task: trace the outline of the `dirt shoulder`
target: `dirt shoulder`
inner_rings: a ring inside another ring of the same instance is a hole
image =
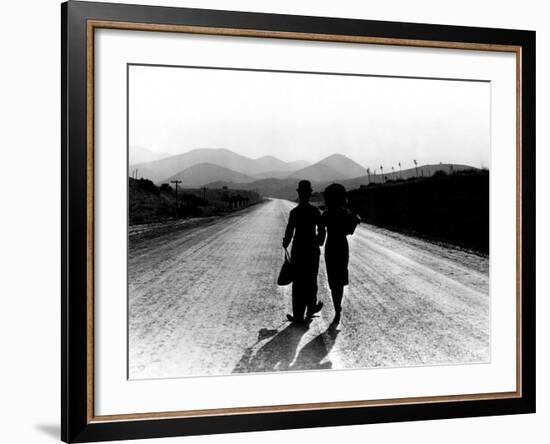
[[[249,206],[249,207],[229,213],[223,213],[218,215],[205,217],[192,217],[183,219],[144,224],[131,225],[128,229],[128,235],[130,246],[134,246],[145,240],[156,238],[170,233],[174,233],[202,226],[210,225],[218,221],[223,218],[231,218],[240,216],[268,202],[268,200],[263,201]]]

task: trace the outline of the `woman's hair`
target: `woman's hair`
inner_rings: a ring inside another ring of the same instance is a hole
[[[324,199],[327,207],[332,208],[344,208],[346,205],[346,190],[344,186],[340,184],[334,183],[325,188],[324,193]]]

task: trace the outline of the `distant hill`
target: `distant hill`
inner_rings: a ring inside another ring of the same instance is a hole
[[[380,170],[370,173],[370,183],[381,183],[382,181],[389,180],[403,179],[404,180],[418,176],[419,177],[430,177],[438,171],[443,171],[448,174],[455,172],[466,170],[476,170],[478,169],[471,166],[459,164],[432,164],[419,166],[416,168],[410,168],[399,171],[400,170],[388,171],[384,171],[382,176]],[[352,188],[358,187],[360,185],[365,185],[369,183],[369,179],[365,171],[363,174],[350,180],[343,181],[342,184],[347,187]]]
[[[365,168],[349,158],[343,155],[339,154],[335,154],[321,160],[317,164],[321,165],[325,165],[336,171],[341,174],[349,178],[357,177],[365,174],[366,170]]]
[[[208,163],[199,163],[161,181],[163,183],[168,183],[173,180],[182,180],[181,187],[201,187],[214,181],[222,181],[236,183],[254,182],[256,179],[250,176],[216,165]]]
[[[286,162],[279,159],[273,156],[264,156],[259,158],[255,159],[256,164],[260,171],[260,174],[265,174],[269,172],[281,173],[286,172],[287,174],[310,165],[308,162],[301,160],[290,162]]]
[[[312,165],[297,171],[288,176],[290,178],[306,179],[311,181],[320,182],[341,180],[354,178],[365,173],[366,170],[362,166],[345,156],[340,154],[335,154],[323,159],[320,161]]]
[[[286,171],[267,171],[258,174],[254,174],[254,176],[253,176],[256,180],[269,178],[284,179],[288,177],[290,172]]]
[[[258,159],[254,159],[244,156],[238,154],[226,149],[217,149],[204,148],[192,150],[188,152],[149,162],[140,163],[132,166],[138,170],[138,177],[146,178],[157,183],[195,165],[202,163],[206,163],[220,166],[242,174],[252,176],[268,172],[272,172],[278,177],[287,175],[307,164],[305,161],[285,162],[272,156],[265,156]],[[265,174],[261,177],[266,177]]]
[[[312,182],[317,182],[329,180],[333,180],[333,181],[346,179],[348,177],[345,175],[340,173],[329,166],[318,163],[300,170],[288,176],[288,179],[308,180]]]
[[[262,196],[295,200],[297,196],[296,191],[299,180],[308,177],[302,176],[297,177],[279,178],[270,178],[247,182],[236,183],[228,181],[216,181],[206,185],[211,188],[219,188],[226,186],[231,189],[257,190]],[[348,191],[369,183],[369,179],[365,172],[363,176],[347,179],[315,180],[311,179],[313,192],[322,192],[330,183],[337,182],[345,186]],[[478,169],[470,166],[453,164],[436,164],[432,165],[424,165],[418,167],[418,177],[430,177],[438,171],[443,171],[449,174],[465,170],[474,170],[478,171]],[[399,178],[406,179],[416,177],[416,169],[412,168],[388,174],[384,174],[386,180],[399,179]],[[380,174],[375,175],[371,173],[370,182],[382,183]],[[320,171],[325,165],[321,165],[316,171]],[[339,173],[332,171],[333,175]]]
[[[171,156],[167,158],[142,164],[134,165],[138,170],[138,177],[142,177],[157,182],[171,177],[188,168],[201,163],[208,163],[224,167],[242,174],[249,175],[260,172],[254,160],[238,154],[226,149],[197,149],[182,154]]]
[[[136,164],[157,160],[171,156],[171,154],[167,153],[160,153],[154,152],[146,148],[138,146],[131,146],[129,149],[129,164],[131,167]]]
[[[311,165],[311,163],[303,160],[299,160],[295,161],[287,162],[290,167],[291,167],[293,171],[297,171],[298,170],[306,167],[310,165]]]

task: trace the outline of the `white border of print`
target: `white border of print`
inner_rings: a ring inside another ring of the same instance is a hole
[[[158,412],[221,408],[416,397],[516,391],[516,225],[515,183],[516,159],[516,61],[513,53],[384,46],[361,44],[247,38],[98,29],[95,34],[95,197],[95,416],[141,412]],[[126,63],[215,66],[409,76],[480,79],[491,80],[491,192],[490,225],[491,350],[491,362],[487,364],[315,372],[238,375],[214,377],[127,381],[126,342],[127,243],[126,110]]]

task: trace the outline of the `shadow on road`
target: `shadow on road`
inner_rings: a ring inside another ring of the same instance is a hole
[[[329,328],[305,345],[300,351],[295,359],[297,348],[303,336],[308,330],[308,326],[290,324],[280,331],[262,328],[258,333],[258,343],[270,337],[272,338],[255,351],[255,346],[247,348],[245,352],[233,370],[233,373],[248,373],[261,372],[330,369],[333,364],[329,361],[323,362],[334,345],[339,331]]]
[[[340,331],[330,327],[305,345],[300,351],[294,362],[288,370],[309,370],[332,369],[332,362],[329,360],[325,360],[335,344],[339,332]]]
[[[297,347],[303,335],[307,332],[308,328],[306,325],[289,324],[286,328],[278,332],[266,343],[255,352],[253,346],[246,349],[245,352],[235,367],[233,373],[263,372],[288,370],[289,365],[293,361]],[[265,339],[274,330],[260,329],[258,341]]]

